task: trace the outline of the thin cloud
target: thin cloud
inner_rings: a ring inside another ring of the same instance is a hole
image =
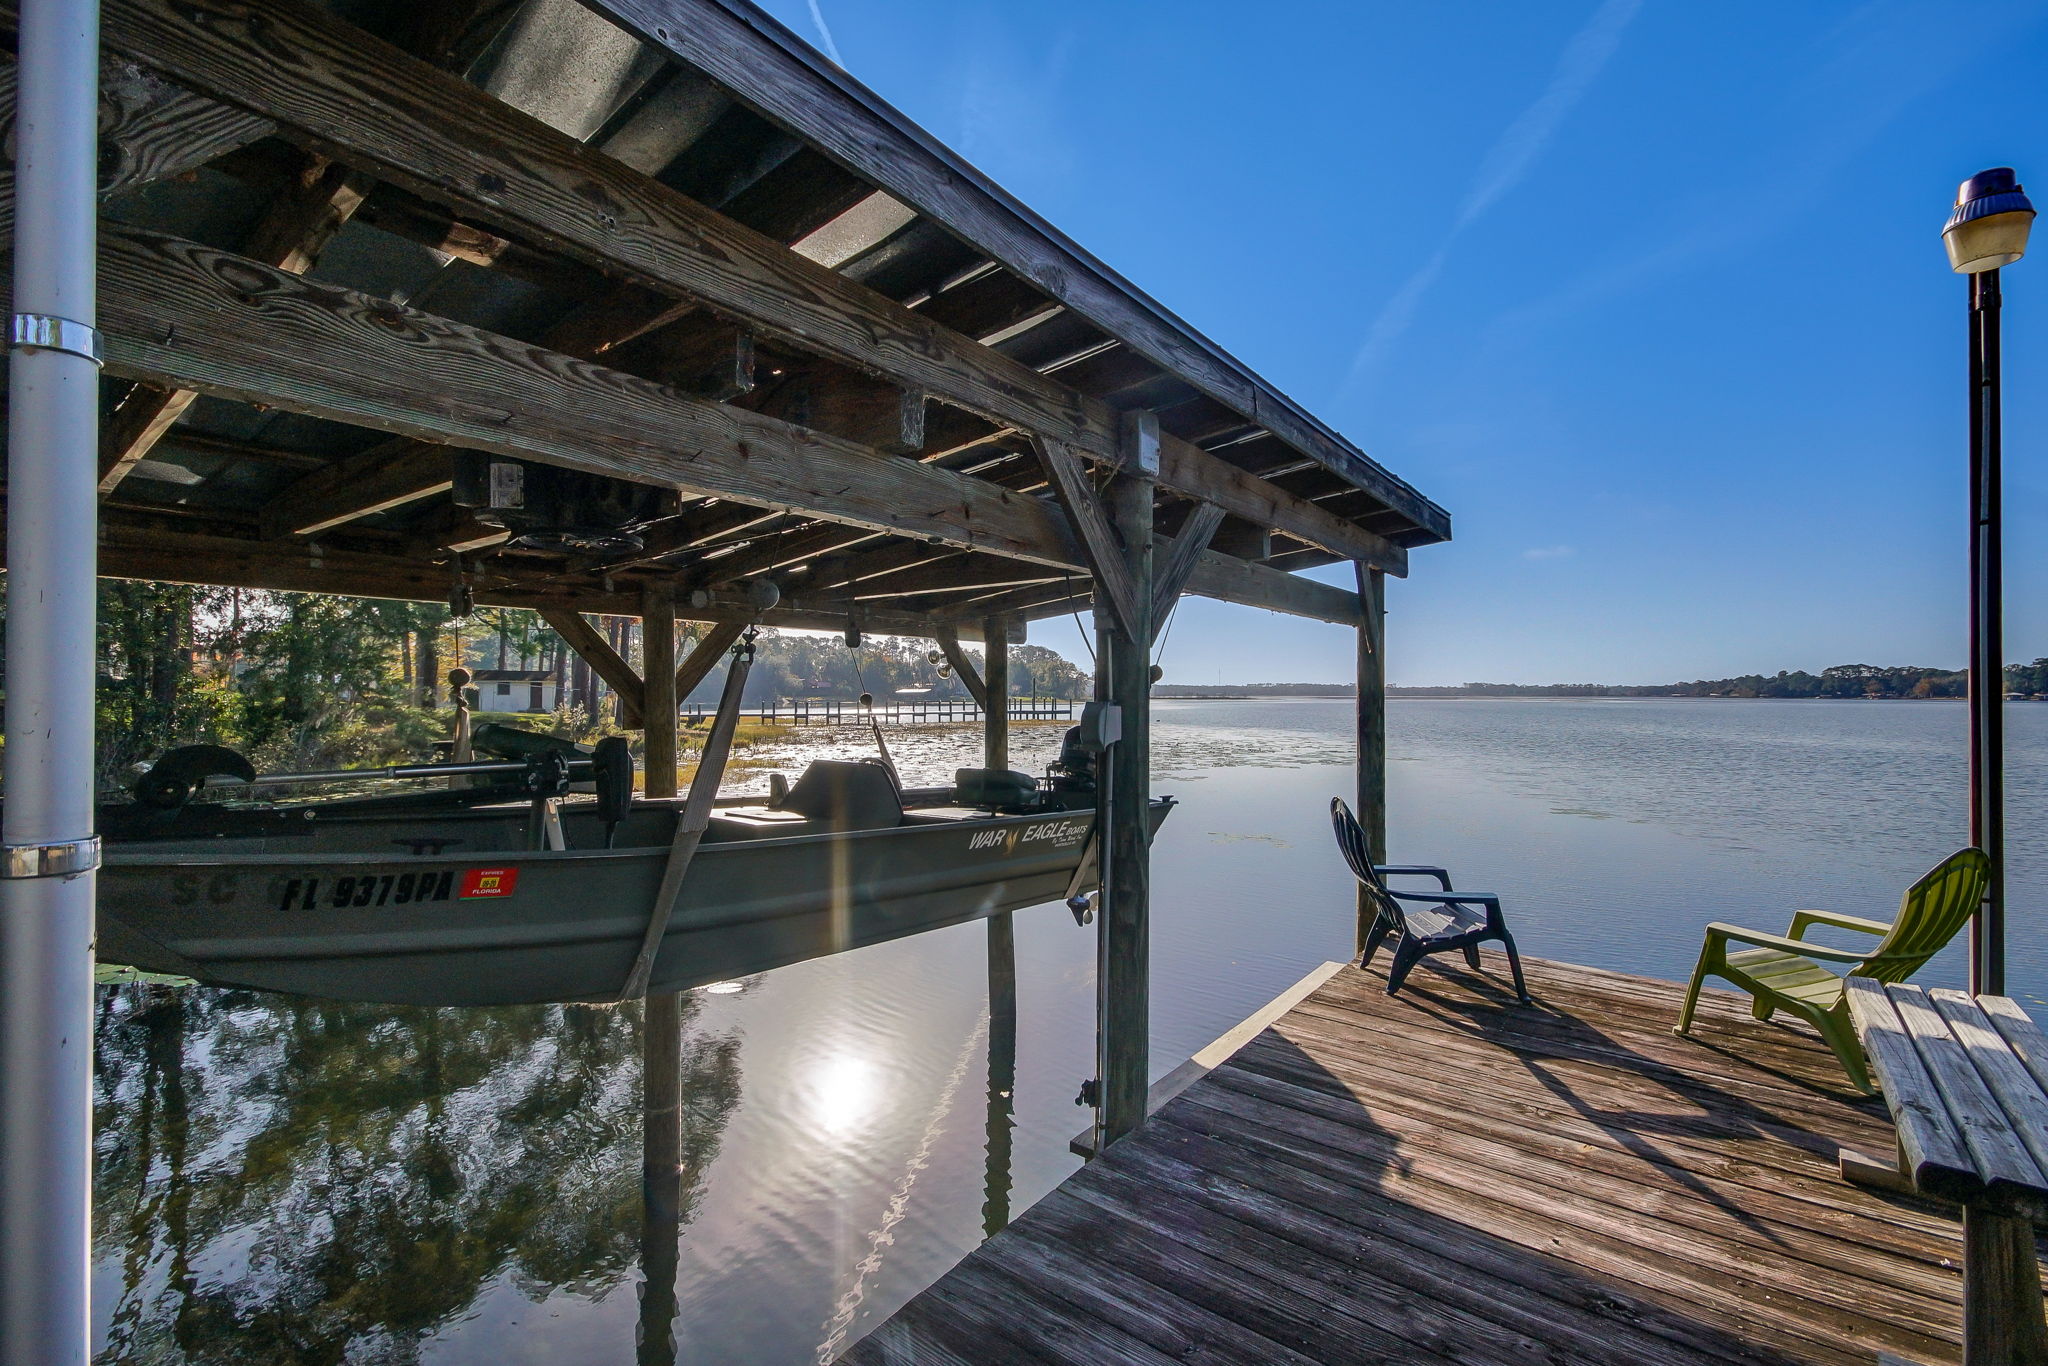
[[[1576,548],[1569,545],[1556,545],[1556,546],[1532,548],[1523,551],[1523,558],[1533,561],[1542,561],[1568,558],[1576,554]]]
[[[1395,292],[1376,318],[1353,361],[1343,387],[1347,392],[1372,372],[1413,321],[1424,295],[1443,271],[1456,238],[1526,178],[1567,117],[1615,54],[1625,31],[1639,9],[1641,0],[1606,0],[1566,46],[1543,92],[1507,126],[1485,155],[1447,233],[1428,261]]]
[[[841,55],[821,9],[820,0],[808,0],[810,13],[823,44],[824,51],[833,63],[840,66],[844,69],[846,65]]]

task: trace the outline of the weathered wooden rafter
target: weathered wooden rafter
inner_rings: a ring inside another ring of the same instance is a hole
[[[855,601],[880,601],[908,598],[934,599],[966,593],[980,593],[990,589],[1058,582],[1062,575],[1043,567],[984,557],[977,563],[965,565],[946,565],[920,570],[907,570],[854,584],[846,591]]]
[[[777,368],[773,378],[762,383],[746,407],[895,456],[918,452],[925,444],[927,398],[923,393],[828,362],[786,362]]]
[[[101,69],[98,192],[102,201],[152,183],[191,172],[218,157],[273,134],[276,125],[265,117],[200,96],[131,63],[108,59]],[[0,53],[0,143],[13,146],[17,66],[12,51]],[[0,233],[11,233],[15,192],[12,155],[0,159]]]
[[[446,601],[452,585],[451,569],[398,554],[388,537],[374,548],[345,548],[317,543],[267,542],[201,525],[189,530],[175,524],[181,519],[104,508],[99,571],[106,577],[415,601]],[[635,616],[641,609],[640,579],[614,581],[526,570],[487,556],[465,574],[477,605]],[[678,615],[687,620],[764,625],[803,630],[840,631],[852,620],[874,633],[928,638],[933,622],[927,617],[869,604],[815,603],[794,595],[764,612],[745,594],[717,594],[681,601]],[[978,619],[960,624],[964,633],[979,638]]]
[[[1075,570],[1086,561],[1051,504],[913,461],[894,460],[756,415],[673,395],[651,384],[188,243],[108,224],[102,237],[102,314],[111,372],[174,387],[189,387],[432,439],[802,511],[856,528],[819,528],[821,535],[897,532]],[[268,561],[289,581],[260,582],[246,569],[202,581],[431,599],[446,593],[445,572],[357,562],[364,580],[323,572],[316,554]],[[1236,599],[1269,606],[1279,586],[1241,576],[1220,582]],[[182,576],[193,562],[142,576]],[[532,592],[516,606],[552,595]]]
[[[315,152],[307,157],[247,237],[241,254],[294,274],[309,273],[330,241],[361,207],[375,183],[372,177]],[[103,429],[100,456],[100,490],[103,497],[112,491],[179,420],[197,396],[195,391],[143,384],[130,390]],[[465,50],[461,41],[487,12],[503,18],[511,9],[503,0],[423,0],[413,7],[405,36],[416,44],[409,50],[438,67]]]
[[[533,235],[598,265],[631,273],[647,286],[693,298],[789,342],[1009,424],[1066,442],[1100,462],[1116,460],[1114,412],[695,203],[685,197],[328,15],[292,0],[273,0],[263,7],[259,36],[244,19],[163,0],[109,0],[107,42],[202,89],[275,119],[295,136],[433,200],[519,235]],[[1405,572],[1405,556],[1383,538],[1276,491],[1249,490],[1230,477],[1239,471],[1174,438],[1160,474],[1166,485],[1215,501],[1244,516],[1272,519],[1333,551]],[[1408,491],[1421,516],[1441,520],[1441,513]]]
[[[631,31],[712,78],[780,125],[795,130],[850,170],[982,247],[1016,274],[1114,333],[1154,361],[1238,413],[1247,415],[1441,538],[1449,537],[1449,518],[1421,495],[1368,460],[1213,344],[1200,337],[840,70],[780,33],[754,25],[740,10],[716,0],[587,0]]]
[[[1031,559],[1079,563],[1054,508],[920,462],[882,459],[871,450],[731,407],[686,398],[653,383],[175,239],[108,225],[102,240],[102,314],[111,372],[162,384],[199,389],[434,441],[563,464],[603,474]]]
[[[1325,583],[1209,550],[1199,556],[1182,592],[1341,625],[1357,626],[1361,613],[1357,595]],[[964,622],[981,613],[994,612],[1033,620],[1066,614],[1093,600],[1089,580],[1078,577],[1062,583],[1023,589],[955,604],[936,615]],[[1155,554],[1163,558],[1171,553],[1170,541],[1155,537]]]
[[[380,443],[365,451],[342,458],[299,479],[270,502],[261,513],[263,533],[268,538],[315,534],[341,524],[448,491],[453,483],[453,452],[447,448],[399,436]]]
[[[273,202],[248,236],[242,254],[293,274],[304,274],[316,264],[322,250],[361,204],[370,182],[365,176],[313,155],[285,192]],[[105,497],[143,460],[199,396],[194,390],[140,383],[128,392],[103,426],[100,445],[100,493]]]
[[[766,531],[749,545],[733,553],[712,558],[685,571],[692,581],[715,586],[725,585],[810,564],[820,556],[834,554],[881,539],[872,529],[825,522],[802,527]]]

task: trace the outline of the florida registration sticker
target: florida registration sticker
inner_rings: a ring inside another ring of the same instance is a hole
[[[463,898],[487,898],[512,895],[517,883],[519,872],[518,868],[482,868],[465,870],[458,897]]]

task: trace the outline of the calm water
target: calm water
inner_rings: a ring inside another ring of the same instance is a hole
[[[1065,1145],[1085,1116],[1070,1102],[1092,1065],[1093,936],[1056,905],[1016,915],[1020,1026],[1013,1097],[990,1094],[984,927],[972,925],[784,970],[687,998],[682,1055],[684,1195],[675,1226],[643,1239],[638,1009],[398,1010],[232,992],[108,989],[102,999],[96,1309],[102,1362],[799,1364],[827,1359],[1074,1169]],[[1393,858],[1449,863],[1462,886],[1500,890],[1524,952],[1675,978],[1688,972],[1703,921],[1729,919],[1778,930],[1799,905],[1889,917],[1906,882],[1963,841],[1963,707],[1945,703],[1396,701],[1389,725]],[[1328,835],[1326,799],[1349,788],[1349,704],[1317,701],[1157,703],[1156,788],[1183,799],[1155,846],[1154,1070],[1165,1071],[1351,942],[1351,891]],[[2047,893],[2048,705],[2010,708],[2012,989],[2048,1005]],[[891,745],[908,778],[935,781],[978,752],[972,732],[897,733]],[[1056,745],[1054,729],[1019,731],[1016,766],[1037,767]],[[791,770],[835,741],[816,734],[778,756]],[[1963,969],[1952,951],[1926,977],[1956,983]]]

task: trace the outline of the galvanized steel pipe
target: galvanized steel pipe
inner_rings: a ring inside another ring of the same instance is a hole
[[[98,856],[93,821],[98,375],[95,291],[95,215],[99,14],[97,0],[21,0],[19,18],[13,320],[9,369],[6,670],[4,864],[0,864],[0,1362],[7,1366],[86,1366],[90,1336],[88,1302],[94,905]]]

